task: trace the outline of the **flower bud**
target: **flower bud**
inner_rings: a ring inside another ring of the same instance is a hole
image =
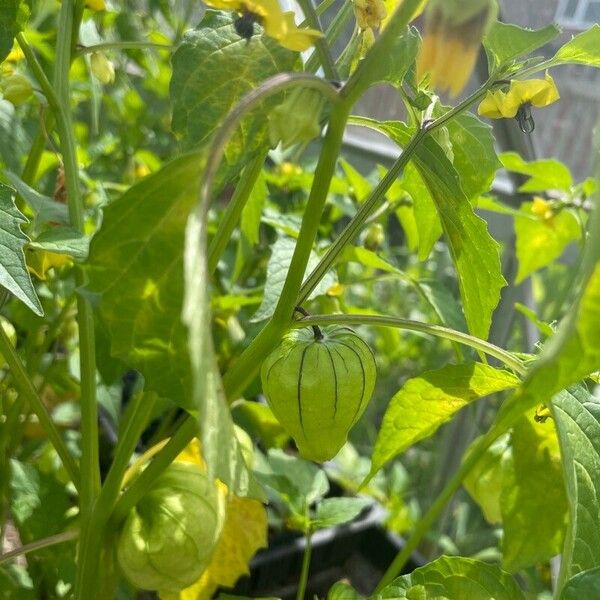
[[[364,247],[369,250],[374,251],[379,249],[383,244],[385,240],[385,232],[383,226],[379,223],[374,223],[369,226],[366,232],[364,240]]]
[[[307,142],[318,136],[321,130],[320,117],[326,100],[319,91],[309,88],[295,88],[285,100],[273,110],[269,117],[269,133],[271,144],[274,146],[281,142],[284,148],[303,142]]]
[[[28,78],[23,75],[15,73],[0,81],[0,90],[4,99],[16,106],[17,105],[25,103],[33,94],[33,88],[31,83]]]
[[[105,54],[101,52],[95,52],[91,54],[90,62],[92,74],[102,83],[106,85],[112,83],[115,78],[115,70],[112,62],[106,58]]]

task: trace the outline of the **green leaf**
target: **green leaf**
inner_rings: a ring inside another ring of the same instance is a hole
[[[363,202],[373,188],[372,184],[348,162],[345,159],[341,158],[339,162],[349,183],[351,192],[355,197],[358,202]]]
[[[397,274],[403,278],[407,277],[401,270],[386,261],[374,252],[363,247],[355,246],[346,246],[338,258],[336,262],[355,262],[368,268],[380,270],[389,273],[393,273]]]
[[[454,156],[452,163],[460,175],[460,184],[466,196],[470,200],[489,190],[498,169],[501,165],[495,150],[495,141],[492,127],[483,122],[471,113],[465,112],[450,121],[446,126],[448,130]]]
[[[240,425],[253,438],[260,438],[262,445],[267,448],[284,448],[290,440],[290,436],[276,419],[268,405],[253,401],[239,400],[232,405],[232,415],[236,424]]]
[[[492,524],[502,523],[502,517],[500,501],[502,492],[504,463],[512,458],[509,436],[507,435],[500,438],[489,447],[463,481],[464,487],[481,508],[486,520]]]
[[[34,588],[33,583],[25,568],[19,565],[9,563],[4,565],[0,565],[0,600],[35,600],[39,597]]]
[[[186,343],[187,335],[180,318],[183,299],[183,244],[185,223],[195,201],[203,157],[194,152],[176,159],[160,170],[139,182],[105,208],[102,227],[92,240],[88,265],[90,291],[98,295],[99,312],[111,339],[111,354],[144,374],[147,388],[187,409],[196,408],[190,398],[191,376]]]
[[[408,380],[395,396],[391,399],[383,419],[373,450],[370,478],[390,460],[417,442],[431,435],[444,423],[450,420],[462,408],[473,401],[491,394],[513,388],[518,385],[518,379],[510,373],[481,363],[468,363],[457,365],[449,365],[439,370],[427,372],[418,377]]]
[[[198,28],[185,34],[184,39],[172,58],[173,74],[170,86],[170,94],[173,107],[172,129],[183,137],[183,146],[188,149],[200,146],[209,138],[244,95],[252,91],[265,79],[282,71],[291,71],[298,58],[298,54],[283,48],[272,39],[261,35],[254,35],[249,43],[237,33],[233,24],[235,16],[227,12],[207,10],[203,20]],[[277,98],[270,98],[244,119],[226,149],[224,160],[229,165],[237,164],[267,143],[266,117],[269,110],[278,102]]]
[[[534,324],[543,335],[547,337],[553,335],[554,331],[553,327],[549,324],[543,321],[539,318],[534,310],[529,307],[518,302],[516,302],[514,306],[515,310],[520,313],[527,318],[530,322]]]
[[[249,244],[256,245],[259,241],[259,234],[262,210],[266,202],[269,193],[264,172],[265,171],[261,171],[243,208],[240,220],[240,229]]]
[[[508,24],[496,21],[484,38],[484,45],[488,59],[488,63],[491,71],[506,65],[515,59],[534,51],[548,43],[560,34],[560,29],[553,24],[537,30],[522,28],[513,24]]]
[[[600,566],[580,573],[569,580],[563,589],[559,600],[580,600],[585,599],[600,598]]]
[[[351,521],[357,517],[362,511],[366,507],[372,504],[372,500],[366,498],[352,497],[339,497],[337,498],[327,498],[320,502],[317,506],[315,517],[313,521],[313,525],[318,528],[325,528]]]
[[[66,514],[71,505],[70,500],[65,487],[55,479],[53,475],[39,471],[33,465],[11,460],[11,477],[10,481],[11,495],[11,514],[18,529],[22,543],[28,543],[64,531],[68,521]]]
[[[283,287],[292,258],[296,244],[295,240],[285,237],[280,237],[272,247],[272,251],[267,268],[267,273],[263,301],[250,321],[257,322],[267,319],[273,314]],[[325,294],[337,281],[337,276],[331,271],[326,274],[312,293],[310,298]],[[311,272],[319,262],[319,256],[313,251],[308,262],[307,273]]]
[[[439,145],[430,136],[426,136],[417,147],[411,162],[415,165],[435,204],[456,269],[466,321],[472,334],[481,338],[486,338],[491,324],[491,315],[500,300],[500,290],[505,284],[501,271],[498,245],[488,232],[486,222],[475,214],[460,185],[459,175]],[[404,148],[412,137],[411,128],[401,122],[380,122],[369,119],[353,117],[351,123],[366,126],[383,132]],[[419,223],[419,237],[425,233],[430,236],[430,231],[422,231]],[[415,205],[415,217],[418,211]]]
[[[600,67],[600,25],[596,24],[588,30],[574,37],[560,48],[553,59],[554,64],[569,64],[574,63],[587,65],[595,67]]]
[[[0,285],[5,288],[20,300],[37,315],[43,315],[43,310],[25,263],[23,248],[29,241],[28,237],[21,231],[20,226],[28,221],[15,205],[13,189],[0,182],[0,247],[2,251],[2,259],[0,265]]]
[[[463,331],[467,330],[465,319],[460,307],[451,290],[442,281],[431,279],[422,279],[417,282],[417,289],[427,301],[434,310],[443,325],[456,330]]]
[[[50,197],[41,194],[21,180],[18,176],[8,170],[5,174],[7,178],[29,206],[30,206],[34,213],[34,217],[32,223],[32,229],[36,230],[42,225],[52,222],[65,225],[69,223],[68,209],[67,205],[57,202]]]
[[[462,599],[477,600],[524,600],[523,592],[511,576],[496,566],[472,559],[460,557],[443,556],[409,574],[398,578],[383,590],[380,595],[381,600],[406,598],[422,600]]]
[[[516,240],[516,253],[519,265],[515,283],[519,283],[532,273],[552,263],[561,256],[568,245],[581,237],[581,228],[574,214],[566,208],[548,219],[534,215],[532,210],[533,202],[525,202],[521,206],[522,215],[516,215],[514,221]]]
[[[560,440],[569,509],[569,522],[561,566],[561,581],[565,579],[600,566],[600,539],[598,535],[598,524],[600,520],[600,401],[592,396],[582,387],[574,387],[555,396],[550,404]],[[588,596],[582,595],[577,598],[594,598],[593,594]]]
[[[408,164],[404,171],[403,177],[401,181],[401,185],[413,200],[413,213],[417,229],[418,237],[418,256],[420,261],[425,261],[431,252],[434,245],[443,232],[442,227],[431,192],[418,168],[412,164]]]
[[[278,449],[271,449],[268,453],[268,464],[256,469],[256,476],[261,482],[277,492],[287,505],[299,515],[304,516],[309,506],[324,497],[329,490],[329,484],[325,472],[313,463],[295,456],[289,455]]]
[[[344,581],[340,581],[333,584],[329,590],[327,596],[327,600],[364,600],[363,596],[359,594],[356,590],[354,590],[350,584]]]
[[[512,572],[534,565],[560,553],[566,527],[567,501],[561,468],[561,459],[556,432],[551,419],[543,423],[536,423],[532,417],[522,418],[513,429],[511,436],[512,458],[504,462],[502,489],[500,501],[504,531],[503,544],[503,567]]]
[[[531,176],[518,190],[522,192],[542,192],[550,189],[566,191],[569,191],[573,184],[572,176],[568,168],[562,162],[552,159],[545,159],[528,162],[524,161],[516,152],[504,152],[499,155],[500,160],[505,169],[514,172]]]
[[[31,241],[28,245],[29,247],[50,252],[67,255],[79,260],[86,260],[89,250],[90,238],[72,229],[65,227],[60,228],[53,228],[46,231],[39,235],[36,239]]]
[[[0,62],[2,62],[8,55],[13,45],[13,41],[15,36],[22,28],[26,20],[29,10],[26,4],[20,0],[4,0],[0,8]]]

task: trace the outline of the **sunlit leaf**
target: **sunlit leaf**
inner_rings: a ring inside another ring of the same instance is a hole
[[[468,363],[457,365],[449,365],[436,371],[427,372],[418,377],[408,380],[390,401],[382,422],[373,451],[370,478],[390,460],[417,442],[431,435],[444,423],[448,421],[462,408],[473,401],[491,394],[516,387],[518,379],[510,373],[481,363]]]
[[[514,172],[530,176],[530,177],[524,184],[520,186],[519,191],[524,192],[544,192],[550,189],[568,191],[574,183],[570,172],[564,164],[554,159],[543,159],[527,162],[514,152],[505,152],[499,155],[500,160],[505,169]]]
[[[535,215],[532,210],[533,202],[526,202],[521,205],[521,210],[526,214],[515,216],[514,223],[516,239],[516,254],[520,266],[514,283],[519,283],[532,273],[550,264],[562,255],[567,246],[581,237],[581,228],[575,215],[570,210],[563,210],[549,218],[542,218]]]
[[[600,539],[598,535],[598,524],[600,520],[600,402],[581,387],[574,387],[555,396],[551,404],[552,410],[560,440],[569,509],[568,531],[561,566],[562,578],[567,578],[600,566]],[[594,597],[583,595],[579,598]],[[578,588],[573,584],[573,590]]]
[[[600,67],[600,25],[596,24],[588,30],[575,36],[558,50],[553,60],[554,64],[565,64],[576,63],[596,67]]]
[[[520,420],[511,433],[512,458],[504,462],[502,486],[500,501],[504,534],[502,545],[503,553],[503,567],[512,572],[547,560],[560,553],[566,528],[567,502],[561,467],[561,457],[555,428],[552,419],[537,423],[531,416]]]
[[[292,70],[298,58],[298,54],[285,49],[267,36],[254,35],[250,43],[238,35],[233,24],[235,15],[221,11],[207,10],[199,27],[186,33],[180,46],[172,57],[173,73],[170,88],[170,93],[173,105],[172,129],[183,137],[184,148],[197,147],[207,140],[244,95],[254,90],[261,81],[279,72]],[[275,97],[264,102],[261,107],[245,118],[227,147],[224,160],[229,164],[237,163],[242,155],[248,155],[264,145],[267,139],[266,114],[278,101]]]
[[[537,30],[523,28],[513,24],[509,24],[496,21],[484,38],[484,45],[488,59],[488,63],[492,69],[503,66],[517,58],[529,54],[553,40],[560,34],[560,29],[553,24]]]
[[[489,600],[524,600],[524,594],[512,577],[498,567],[477,560],[460,557],[443,556],[422,567],[418,568],[411,573],[398,578],[388,586],[383,589],[379,597],[383,600],[399,599],[438,600],[445,598],[450,599]]]
[[[37,315],[42,315],[43,311],[25,263],[23,248],[29,241],[28,237],[21,231],[21,224],[28,222],[15,205],[13,189],[0,183],[0,247],[2,251],[2,259],[0,263],[0,285],[19,299]]]

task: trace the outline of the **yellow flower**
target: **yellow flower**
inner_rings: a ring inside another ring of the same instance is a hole
[[[88,8],[94,11],[102,11],[106,10],[105,1],[103,0],[86,0],[85,5]]]
[[[266,34],[277,41],[280,45],[294,51],[304,51],[314,44],[314,41],[323,35],[320,31],[307,28],[298,28],[295,23],[295,16],[292,10],[284,13],[276,0],[206,0],[206,4],[214,8],[238,12],[241,16],[235,23],[236,31],[243,37],[248,39],[254,34],[254,23],[259,23],[264,29]]]
[[[354,11],[358,27],[363,30],[370,28],[371,29],[378,29],[380,26],[383,20],[387,15],[387,11],[385,5],[384,0],[354,0]]]
[[[74,264],[71,256],[37,249],[27,248],[26,259],[28,270],[38,278],[44,282],[47,278],[47,272],[53,268],[60,268],[66,265]]]
[[[474,68],[482,39],[494,20],[497,13],[497,6],[495,0],[473,0],[469,3],[459,0],[431,0],[426,12],[425,31],[417,62],[417,74],[420,81],[426,73],[430,74],[430,83],[433,88],[443,92],[449,91],[452,96],[456,96],[465,86]]]
[[[507,91],[498,90],[493,92],[489,90],[478,108],[478,114],[491,118],[511,118],[516,117],[519,110],[523,105],[531,105],[537,107],[543,107],[553,103],[560,98],[558,90],[551,76],[546,72],[545,79],[520,80],[512,80]]]
[[[545,221],[552,221],[554,214],[554,212],[552,208],[552,204],[548,201],[540,197],[533,197],[533,202],[531,206],[531,213],[536,216]]]

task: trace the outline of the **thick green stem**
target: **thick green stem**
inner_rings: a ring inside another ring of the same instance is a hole
[[[100,482],[96,390],[96,370],[94,320],[91,303],[80,295],[77,299],[77,319],[79,331],[80,372],[81,386],[81,474],[80,507],[82,517],[86,517],[100,490]],[[77,21],[74,14],[73,2],[62,2],[59,15],[55,70],[53,87],[57,95],[58,107],[55,115],[63,159],[70,221],[71,227],[84,234],[84,208],[79,181],[79,171],[76,154],[76,146],[70,108],[70,95],[69,72],[70,68],[74,25]],[[83,271],[77,270],[75,276],[77,286],[82,287],[87,283]]]
[[[233,232],[239,221],[244,207],[249,198],[258,177],[261,171],[266,157],[266,153],[260,153],[260,155],[253,159],[245,168],[235,189],[233,196],[229,202],[226,211],[219,223],[219,227],[210,244],[208,255],[208,271],[212,276],[217,266],[218,262],[226,247],[230,239]]]
[[[524,376],[526,369],[522,362],[512,354],[486,341],[462,332],[441,326],[428,324],[416,321],[388,316],[340,314],[314,315],[293,323],[295,328],[319,325],[323,326],[337,324],[352,326],[360,325],[381,326],[393,327],[405,330],[415,331],[442,338],[468,346],[494,357],[519,374]]]
[[[33,384],[29,378],[24,367],[3,328],[0,325],[0,353],[5,359],[9,367],[16,388],[33,410],[38,418],[40,423],[57,453],[76,488],[80,488],[80,474],[76,463],[66,446],[47,409],[38,395]]]

